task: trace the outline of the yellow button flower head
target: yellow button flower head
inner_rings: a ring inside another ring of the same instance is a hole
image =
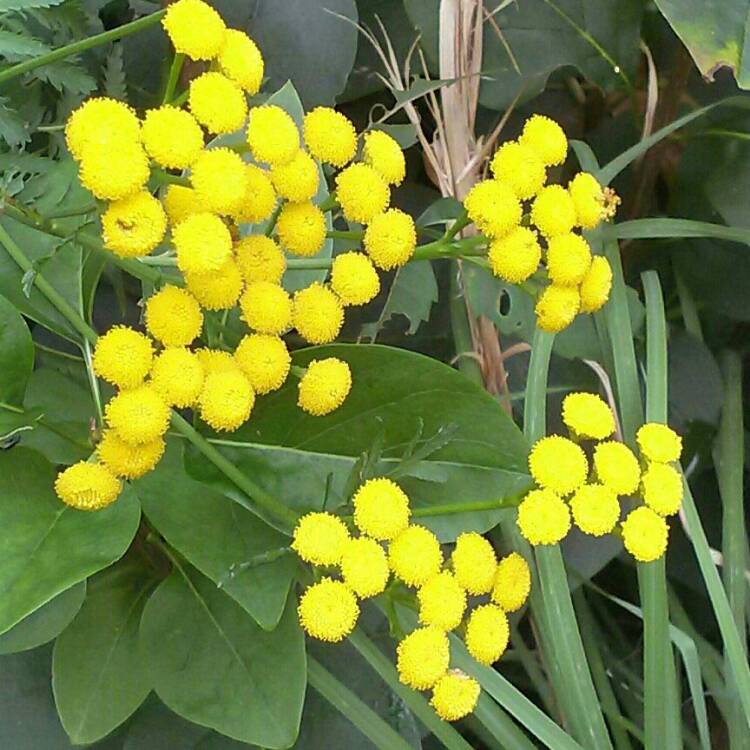
[[[450,652],[449,641],[446,633],[437,628],[431,627],[422,627],[414,630],[397,645],[397,668],[399,675],[399,680],[404,684],[416,690],[426,690],[433,686],[447,671],[450,659]]]
[[[571,232],[575,225],[576,219],[575,209],[572,199],[567,191],[561,185],[548,185],[539,192],[534,200],[531,210],[531,221],[545,237],[549,238]]]
[[[390,188],[379,172],[367,164],[357,163],[347,167],[336,176],[336,196],[345,218],[350,222],[367,224],[376,216],[384,212],[390,201]]]
[[[542,115],[534,115],[528,119],[524,125],[522,133],[519,139],[520,143],[535,152],[546,166],[561,165],[565,161],[568,146],[567,139],[561,127],[553,120]]]
[[[274,335],[280,335],[290,327],[292,319],[292,302],[287,292],[280,286],[270,282],[261,281],[248,284],[240,299],[241,316],[250,328],[259,333]]]
[[[246,195],[247,183],[247,173],[246,166],[238,153],[227,148],[204,149],[192,165],[191,182],[206,210],[221,214],[229,215],[238,210]]]
[[[665,516],[674,514],[679,511],[683,496],[683,483],[681,475],[674,467],[668,464],[651,463],[644,472],[642,478],[642,496],[646,505],[659,514]]]
[[[373,217],[366,229],[363,242],[365,250],[375,265],[382,270],[390,270],[403,265],[410,259],[416,246],[416,230],[412,217],[399,209],[391,208]]]
[[[522,207],[517,197],[509,186],[497,180],[485,180],[474,185],[464,199],[464,206],[471,221],[475,224],[482,234],[492,238],[503,236],[519,224],[522,216]]]
[[[530,491],[519,506],[517,522],[520,532],[531,545],[555,544],[563,540],[570,528],[570,512],[567,504],[554,491],[547,489]]]
[[[354,523],[361,532],[375,539],[383,541],[390,541],[400,534],[408,525],[410,516],[409,501],[407,496],[396,483],[386,478],[374,478],[367,481],[359,487],[353,498],[354,512]]]
[[[564,286],[578,286],[584,278],[590,267],[592,259],[591,251],[587,241],[582,236],[572,233],[566,233],[549,238],[547,252],[547,267],[549,277],[553,284]]]
[[[96,97],[87,100],[71,113],[66,123],[65,130],[66,143],[73,157],[78,161],[82,160],[84,148],[91,144],[97,144],[114,149],[125,143],[137,143],[140,139],[140,123],[134,110],[125,103],[106,97]]]
[[[152,343],[145,335],[125,326],[114,326],[98,339],[94,350],[93,363],[94,372],[104,380],[120,388],[132,388],[141,384],[151,368],[153,353]]]
[[[341,571],[344,581],[354,592],[359,598],[368,598],[381,593],[386,587],[390,573],[385,553],[382,547],[375,540],[362,536],[348,541],[345,546],[341,561]]]
[[[362,153],[362,160],[376,170],[389,185],[400,185],[405,177],[406,166],[403,152],[398,142],[384,131],[373,130],[364,134],[364,141]]]
[[[347,252],[336,256],[332,264],[330,282],[333,290],[344,306],[357,305],[364,305],[376,297],[380,289],[380,283],[378,275],[371,260],[364,254],[356,252]]]
[[[291,160],[287,163],[274,166],[271,170],[271,180],[278,194],[289,201],[299,203],[311,200],[316,194],[320,177],[317,164],[308,153],[300,148]]]
[[[274,166],[288,163],[294,158],[299,148],[299,133],[295,121],[284,109],[275,105],[264,105],[253,108],[250,112],[247,130],[247,140],[252,154],[255,160]]]
[[[222,372],[240,371],[239,366],[233,356],[228,352],[220,350],[205,348],[199,348],[195,352],[203,368],[205,375]]]
[[[538,299],[535,308],[537,319],[537,326],[544,331],[554,333],[560,332],[573,322],[580,309],[581,299],[578,290],[573,287],[559,286],[555,284],[551,284],[544,289]]]
[[[355,127],[347,117],[331,108],[325,107],[316,107],[305,115],[303,125],[303,134],[306,145],[314,158],[337,167],[342,167],[350,161],[355,155],[357,144]]]
[[[291,362],[291,358],[286,345],[283,340],[275,336],[260,334],[251,334],[243,337],[234,353],[235,360],[258,394],[266,394],[281,387],[289,374]]]
[[[93,511],[106,507],[116,500],[121,490],[121,484],[113,474],[105,467],[99,464],[81,461],[67,468],[57,476],[55,483],[55,492],[64,503],[79,510]]]
[[[263,58],[257,46],[244,32],[228,28],[224,35],[222,46],[218,54],[217,61],[222,72],[252,96],[258,93],[263,79],[264,71],[264,63]]]
[[[307,634],[320,640],[331,642],[339,642],[349,635],[355,627],[359,614],[359,606],[354,594],[345,583],[325,577],[320,581],[310,586],[301,597],[298,608],[298,614],[301,625]]]
[[[673,430],[666,425],[657,423],[647,423],[640,427],[637,433],[637,443],[643,457],[651,461],[666,463],[679,460],[682,450],[682,440]]]
[[[163,350],[156,358],[152,367],[150,384],[167,404],[181,408],[190,407],[195,403],[201,392],[204,381],[204,370],[196,354],[184,347],[175,347]]]
[[[309,286],[294,293],[292,319],[293,325],[304,340],[313,344],[324,344],[333,341],[341,330],[344,318],[344,311],[341,302],[334,292],[318,282],[314,282]]]
[[[184,169],[190,166],[200,153],[204,145],[202,130],[193,116],[186,111],[170,105],[165,105],[147,111],[142,126],[142,138],[143,144],[150,157],[160,166],[170,169]]]
[[[619,495],[629,495],[635,493],[639,485],[641,473],[638,461],[630,449],[622,443],[614,441],[606,441],[596,445],[593,456],[594,468],[599,481],[609,487]]]
[[[171,184],[167,188],[163,195],[162,202],[171,225],[176,225],[192,214],[201,212],[205,210],[196,192],[191,188],[175,184]]]
[[[611,488],[601,484],[596,483],[585,485],[579,488],[571,498],[570,505],[574,521],[580,530],[587,534],[597,537],[602,536],[611,532],[619,520],[620,514],[620,506],[615,492]]]
[[[477,607],[471,612],[466,626],[465,643],[469,652],[479,664],[490,665],[499,659],[507,648],[509,637],[509,626],[507,616],[503,610],[492,604],[485,604]]]
[[[152,251],[162,240],[166,229],[167,218],[160,202],[149,193],[143,190],[123,199],[111,203],[102,216],[102,234],[105,247],[120,257],[129,258],[146,255]]]
[[[139,478],[154,469],[164,454],[165,442],[163,438],[159,437],[147,443],[133,446],[120,439],[114,431],[106,429],[96,450],[98,460],[115,476],[128,480],[133,480]]]
[[[219,310],[228,310],[235,306],[243,290],[243,281],[240,269],[231,257],[221,268],[213,272],[196,274],[185,273],[185,280],[189,291],[197,300],[203,308],[214,311]]]
[[[249,164],[245,165],[246,173],[246,191],[237,209],[231,215],[238,224],[259,223],[270,217],[277,203],[277,197],[268,173],[255,165]]]
[[[421,586],[428,580],[439,573],[443,560],[443,556],[438,539],[433,533],[424,527],[417,525],[410,525],[391,541],[389,548],[389,564],[394,573],[406,584],[412,586]]]
[[[422,624],[433,626],[446,631],[452,630],[460,625],[466,606],[466,592],[460,585],[451,571],[443,570],[429,579],[417,592],[417,597],[419,605],[419,620]]]
[[[567,394],[562,403],[562,415],[564,423],[573,434],[582,438],[602,440],[612,435],[615,429],[615,420],[611,409],[607,403],[596,394],[581,392]]]
[[[349,533],[343,521],[333,514],[325,512],[312,512],[303,516],[298,522],[293,533],[292,547],[302,560],[317,565],[337,565],[341,560],[346,545],[350,538]]]
[[[241,128],[247,114],[247,104],[244,93],[234,82],[220,73],[209,71],[194,79],[190,84],[188,99],[188,106],[194,118],[211,133],[218,134],[224,134],[233,132]]]
[[[276,226],[276,230],[282,246],[290,252],[303,257],[311,257],[317,254],[324,245],[326,237],[326,223],[324,213],[310,201],[302,203],[285,203],[280,211]]]
[[[179,347],[189,345],[200,334],[203,323],[203,316],[198,302],[188,291],[172,285],[165,285],[160,291],[148,298],[145,307],[145,321],[148,332],[158,341],[167,346]]]
[[[605,203],[605,196],[601,186],[593,175],[585,172],[577,173],[569,184],[568,189],[574,204],[576,212],[576,224],[584,229],[595,229],[606,216]]]
[[[182,273],[207,273],[221,269],[232,256],[232,239],[228,228],[219,217],[207,212],[201,212],[189,216],[173,228],[171,236],[177,252],[177,264]]]
[[[125,443],[135,445],[149,443],[160,437],[167,431],[171,410],[154,388],[148,385],[141,385],[134,389],[121,391],[108,402],[105,409],[105,418],[107,423]]]
[[[460,670],[450,670],[438,680],[434,687],[430,703],[440,718],[446,721],[456,721],[466,716],[474,710],[478,702],[481,689],[478,682]]]
[[[612,284],[612,270],[606,258],[602,256],[594,256],[591,265],[580,286],[581,305],[580,310],[584,313],[592,313],[601,309],[608,300]]]
[[[167,12],[163,19],[162,24],[178,53],[182,53],[195,60],[210,60],[218,54],[222,46],[226,27],[218,13],[209,5],[201,0],[180,0],[167,6]]]
[[[536,232],[526,227],[517,226],[506,235],[492,240],[489,247],[488,257],[493,273],[497,276],[511,283],[519,283],[526,280],[534,274],[538,267],[541,259],[541,249]]]
[[[250,416],[255,400],[255,394],[247,378],[238,369],[233,371],[209,373],[205,377],[203,387],[198,399],[199,412],[202,419],[216,431],[233,431],[240,427]]]
[[[587,458],[582,448],[569,439],[556,435],[552,435],[538,440],[534,445],[529,456],[529,464],[530,472],[535,481],[542,487],[550,489],[561,495],[567,495],[582,485],[586,480],[589,468]]]
[[[303,411],[315,416],[323,416],[332,412],[341,406],[351,390],[352,381],[350,368],[346,363],[336,358],[328,358],[323,360],[312,360],[307,367],[307,371],[301,379],[299,385],[298,404]]]
[[[665,553],[668,539],[668,526],[665,520],[653,510],[645,505],[632,510],[622,524],[622,531],[624,546],[633,557],[640,562],[651,562],[657,560]]]
[[[84,148],[79,172],[79,178],[82,185],[96,197],[103,200],[117,200],[125,198],[141,190],[149,178],[149,163],[145,152],[139,143],[127,141],[113,148],[108,145],[103,146],[92,142]]]
[[[491,594],[491,600],[506,612],[515,612],[525,604],[531,588],[531,574],[527,561],[519,554],[513,551],[499,562]]]
[[[494,177],[508,185],[519,199],[526,200],[536,195],[546,182],[546,168],[538,154],[530,148],[515,141],[511,141],[504,144],[497,150],[491,162],[490,167]]]
[[[496,573],[497,561],[493,547],[487,539],[475,532],[464,532],[457,537],[455,547],[451,557],[452,567],[458,582],[469,594],[476,595],[486,594],[492,589]]]
[[[283,252],[274,240],[264,235],[250,235],[241,239],[235,247],[235,257],[241,273],[247,283],[263,281],[279,284],[286,269],[286,259]]]

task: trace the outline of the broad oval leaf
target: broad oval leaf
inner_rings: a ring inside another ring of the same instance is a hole
[[[23,318],[12,304],[0,295],[0,410],[4,404],[17,407],[22,404],[27,383],[33,367],[34,357],[34,350],[30,332]]]

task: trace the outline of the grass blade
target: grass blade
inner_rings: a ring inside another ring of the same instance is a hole
[[[711,238],[732,241],[750,245],[750,230],[738,227],[680,218],[645,218],[628,221],[612,225],[605,225],[603,230],[604,236],[608,239]]]

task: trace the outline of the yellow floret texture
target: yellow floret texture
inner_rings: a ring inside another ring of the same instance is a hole
[[[344,318],[344,311],[341,302],[334,292],[317,281],[309,286],[296,292],[293,299],[292,321],[294,326],[302,338],[306,341],[313,344],[325,344],[333,341],[341,330]]]
[[[511,283],[519,283],[525,281],[535,273],[539,265],[542,253],[536,232],[526,227],[517,226],[506,235],[492,240],[489,248],[488,257],[492,271],[497,276]]]
[[[386,541],[392,540],[408,526],[410,514],[409,499],[396,483],[386,478],[375,478],[367,481],[358,489],[353,498],[354,512],[354,523],[361,532],[377,540]]]
[[[453,573],[448,570],[443,570],[430,578],[418,589],[417,596],[419,607],[419,619],[422,624],[436,627],[442,630],[449,631],[454,629],[460,625],[466,606],[466,591],[461,587]]]
[[[189,345],[199,336],[203,325],[203,315],[198,301],[187,291],[181,288],[169,284],[147,299],[145,306],[145,319],[147,330],[156,340],[169,347],[181,347]]]
[[[260,89],[264,74],[264,60],[256,44],[244,32],[229,28],[224,35],[222,47],[217,56],[217,61],[222,72],[250,95],[255,95]]]
[[[534,308],[537,318],[537,326],[544,331],[554,333],[560,332],[573,322],[580,309],[581,299],[579,292],[575,287],[559,286],[554,284],[545,287]]]
[[[325,216],[321,210],[311,202],[285,203],[278,217],[276,229],[281,245],[290,252],[303,257],[310,257],[316,255],[324,245],[326,236],[326,223]]]
[[[385,132],[378,130],[365,132],[362,155],[363,161],[375,169],[387,183],[394,185],[400,185],[405,176],[406,165],[403,152],[397,141]]]
[[[333,357],[321,360],[313,360],[308,364],[306,372],[300,380],[298,395],[298,405],[304,411],[314,416],[324,416],[334,411],[342,405],[351,390],[352,382],[351,372],[347,363]]]
[[[162,436],[169,426],[170,409],[163,399],[154,388],[148,385],[141,385],[136,388],[121,391],[108,402],[105,409],[105,418],[107,423],[124,442],[133,445],[148,443]]]
[[[582,532],[597,537],[610,533],[618,522],[620,515],[620,507],[617,495],[614,490],[605,485],[594,483],[581,486],[571,498],[570,505],[575,524]]]
[[[264,281],[259,281],[248,285],[240,299],[240,307],[243,318],[250,328],[259,333],[274,335],[280,335],[291,325],[292,311],[292,302],[287,292],[279,285]]]
[[[452,568],[458,582],[470,595],[480,595],[488,593],[493,587],[497,566],[497,559],[493,548],[489,541],[476,532],[466,532],[458,535],[451,559]]]
[[[247,188],[247,169],[240,155],[230,149],[221,147],[203,150],[192,165],[191,183],[206,210],[220,214],[229,215],[237,211],[245,197]]]
[[[535,481],[542,487],[550,489],[561,495],[567,495],[582,485],[586,480],[589,468],[586,456],[580,446],[568,439],[560,436],[553,435],[541,439],[535,443],[529,456],[529,466],[530,472]]]
[[[177,253],[177,265],[183,273],[205,273],[220,270],[232,256],[232,241],[230,231],[219,217],[207,212],[201,212],[189,216],[173,228],[172,237]]]
[[[317,164],[308,153],[300,148],[289,162],[275,166],[271,170],[270,176],[276,192],[282,197],[292,202],[299,203],[311,200],[316,194],[320,177]]]
[[[668,526],[665,520],[653,510],[645,505],[632,510],[622,524],[622,534],[624,546],[633,557],[640,562],[651,562],[657,560],[665,553],[668,539]]]
[[[286,345],[282,339],[276,336],[261,334],[251,334],[244,337],[239,343],[234,353],[235,360],[258,394],[266,394],[281,387],[289,374],[291,363],[291,358]]]
[[[255,165],[248,164],[245,166],[246,172],[245,180],[246,186],[245,193],[239,205],[232,213],[232,217],[238,224],[249,223],[256,224],[262,222],[270,217],[277,203],[277,196],[268,173]]]
[[[80,183],[98,198],[104,200],[121,200],[141,190],[147,181],[150,173],[148,159],[140,143],[126,141],[115,148],[94,143],[84,146],[79,172]]]
[[[347,167],[336,176],[336,195],[344,216],[348,221],[363,224],[367,224],[376,216],[386,210],[390,200],[390,190],[384,178],[371,166],[358,162]]]
[[[299,134],[297,126],[291,116],[279,106],[273,105],[262,105],[251,110],[248,120],[247,135],[247,141],[253,156],[256,160],[274,166],[288,163],[293,159],[299,148]]]
[[[99,338],[94,349],[93,364],[94,371],[99,377],[120,388],[133,388],[141,384],[151,368],[153,353],[152,343],[145,335],[125,326],[114,326],[105,334]]]
[[[115,476],[128,480],[134,480],[153,470],[163,456],[165,448],[164,438],[158,437],[149,442],[138,445],[131,445],[120,439],[113,430],[105,430],[96,450],[98,460]]]
[[[569,194],[561,185],[548,185],[540,190],[533,202],[531,212],[531,221],[545,237],[549,238],[568,233],[574,228],[576,221],[575,207]]]
[[[546,180],[546,168],[541,158],[530,148],[520,143],[511,141],[504,144],[497,150],[491,162],[490,167],[495,178],[505,183],[511,188],[518,198],[524,200],[532,198],[543,187]]]
[[[398,209],[389,209],[373,217],[366,229],[363,242],[365,250],[375,265],[382,270],[390,270],[406,263],[412,255],[416,246],[416,230],[412,217]]]
[[[641,473],[640,467],[637,459],[630,449],[622,443],[611,441],[607,441],[598,444],[594,450],[593,461],[596,474],[600,482],[611,489],[619,495],[631,495],[638,489]]]
[[[470,654],[481,664],[490,665],[497,661],[502,655],[507,647],[509,638],[509,628],[507,616],[503,610],[492,604],[485,604],[477,607],[471,612],[466,626],[465,643]]]
[[[420,586],[439,572],[443,561],[443,556],[438,539],[430,530],[418,525],[410,525],[396,536],[389,545],[388,561],[391,569],[397,577],[410,586]]]
[[[562,414],[564,423],[573,434],[582,438],[602,440],[612,435],[615,429],[615,422],[613,413],[609,405],[596,394],[579,392],[569,394],[564,398],[562,406]]]
[[[250,416],[255,400],[255,394],[247,378],[238,370],[231,371],[210,373],[206,375],[202,389],[198,399],[199,412],[202,419],[216,431],[234,431],[244,423]]]
[[[548,489],[530,491],[519,506],[517,522],[520,532],[531,545],[546,545],[559,543],[566,536],[570,528],[570,512],[567,504],[554,492]]]
[[[352,632],[359,616],[359,607],[356,597],[345,583],[325,577],[320,581],[310,586],[301,597],[298,608],[298,614],[301,625],[307,634],[317,639],[329,642],[339,642]]]
[[[365,254],[354,252],[347,252],[336,256],[332,264],[330,281],[331,287],[343,305],[347,306],[356,305],[364,305],[376,297],[380,289],[380,283],[378,274],[371,260]]]
[[[654,463],[649,464],[642,476],[642,497],[647,506],[662,516],[673,515],[679,511],[683,496],[683,481],[681,475],[671,464]]]
[[[602,308],[609,298],[612,284],[612,270],[606,258],[602,256],[594,256],[589,269],[582,281],[580,288],[580,311],[586,313],[593,313]]]
[[[160,166],[170,169],[185,169],[193,163],[200,153],[204,144],[202,131],[197,121],[189,112],[170,105],[165,105],[159,108],[147,111],[142,124],[142,142],[149,156]]]
[[[397,651],[397,667],[400,681],[413,689],[424,690],[431,688],[447,671],[450,659],[450,651],[448,638],[445,632],[437,628],[431,627],[423,627],[413,631],[398,644]]]
[[[355,129],[350,120],[340,113],[328,107],[317,107],[305,115],[303,125],[303,133],[305,144],[314,158],[337,167],[343,167],[354,157],[357,145]]]
[[[535,153],[545,165],[551,166],[561,164],[565,161],[568,146],[567,139],[561,127],[551,119],[542,115],[534,115],[525,122],[519,141]]]
[[[321,512],[311,512],[301,518],[294,529],[292,547],[295,551],[304,561],[317,565],[335,565],[340,562],[349,538],[349,532],[341,519],[329,513]]]
[[[553,284],[561,286],[578,286],[583,280],[590,267],[592,258],[590,247],[584,238],[574,233],[567,233],[554,236],[549,239],[547,249],[547,268],[549,277]]]
[[[203,386],[205,373],[202,365],[196,354],[183,347],[176,347],[163,350],[155,359],[150,378],[150,384],[168,405],[180,408],[186,408],[191,406],[197,401]]]
[[[527,562],[520,554],[513,552],[503,558],[498,565],[491,593],[491,600],[506,612],[515,612],[525,604],[531,589],[531,573]]]
[[[82,159],[84,150],[88,145],[95,144],[113,149],[123,144],[139,142],[140,136],[140,123],[133,109],[123,102],[105,97],[95,97],[87,100],[72,112],[66,123],[65,130],[66,143],[73,157],[78,161]]]
[[[471,189],[464,200],[464,206],[470,219],[482,233],[491,238],[502,237],[519,224],[522,216],[522,206],[511,188],[504,183],[497,180],[487,180],[478,183]]]
[[[117,479],[106,467],[96,463],[88,463],[82,461],[69,467],[59,474],[55,482],[55,492],[64,503],[79,510],[92,511],[106,507],[116,500],[121,490],[121,484]]]
[[[236,261],[244,280],[248,283],[263,281],[279,284],[286,269],[286,260],[282,250],[274,240],[264,235],[250,235],[240,240],[235,247],[235,255]]]
[[[676,461],[680,458],[682,450],[682,441],[679,435],[666,425],[652,422],[644,425],[637,431],[637,443],[642,456],[649,460],[664,463]]]
[[[231,309],[237,303],[243,289],[244,283],[240,270],[236,262],[230,257],[222,267],[215,271],[204,273],[185,273],[185,279],[187,288],[203,308],[214,311]]]
[[[349,540],[345,545],[341,561],[341,571],[344,581],[359,598],[368,598],[381,593],[386,587],[390,573],[385,552],[375,540],[362,536]]]
[[[220,73],[209,71],[191,81],[188,98],[188,106],[194,118],[210,132],[216,134],[226,134],[237,130],[243,126],[247,112],[247,105],[245,97],[241,89],[232,81]]]
[[[219,53],[224,39],[225,25],[218,13],[209,5],[201,0],[180,0],[167,6],[167,12],[163,19],[162,23],[174,46],[176,51],[196,60],[210,60]]]
[[[160,202],[145,190],[137,192],[130,196],[111,203],[102,215],[102,235],[105,247],[120,257],[129,258],[147,255],[162,241],[166,230],[167,218]]]
[[[473,711],[477,704],[481,690],[479,683],[474,679],[459,670],[451,670],[439,679],[435,685],[430,703],[440,718],[446,721],[456,721],[464,717]]]

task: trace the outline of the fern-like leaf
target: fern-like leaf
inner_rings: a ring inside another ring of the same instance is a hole
[[[104,90],[107,96],[124,101],[127,99],[127,94],[126,79],[122,46],[120,43],[115,43],[107,58],[104,69]]]
[[[66,0],[0,0],[0,14],[13,11],[24,11],[57,6],[63,3]]]
[[[4,97],[0,97],[0,139],[4,140],[10,147],[20,146],[24,145],[30,138],[28,122],[27,124],[17,111],[8,105],[8,99]]]
[[[0,29],[0,56],[11,62],[24,58],[33,57],[44,54],[50,51],[50,47],[32,36],[14,32],[3,29]]]
[[[67,91],[84,96],[97,88],[96,80],[78,63],[72,60],[66,60],[40,67],[34,72],[40,79],[49,83],[59,92]]]

